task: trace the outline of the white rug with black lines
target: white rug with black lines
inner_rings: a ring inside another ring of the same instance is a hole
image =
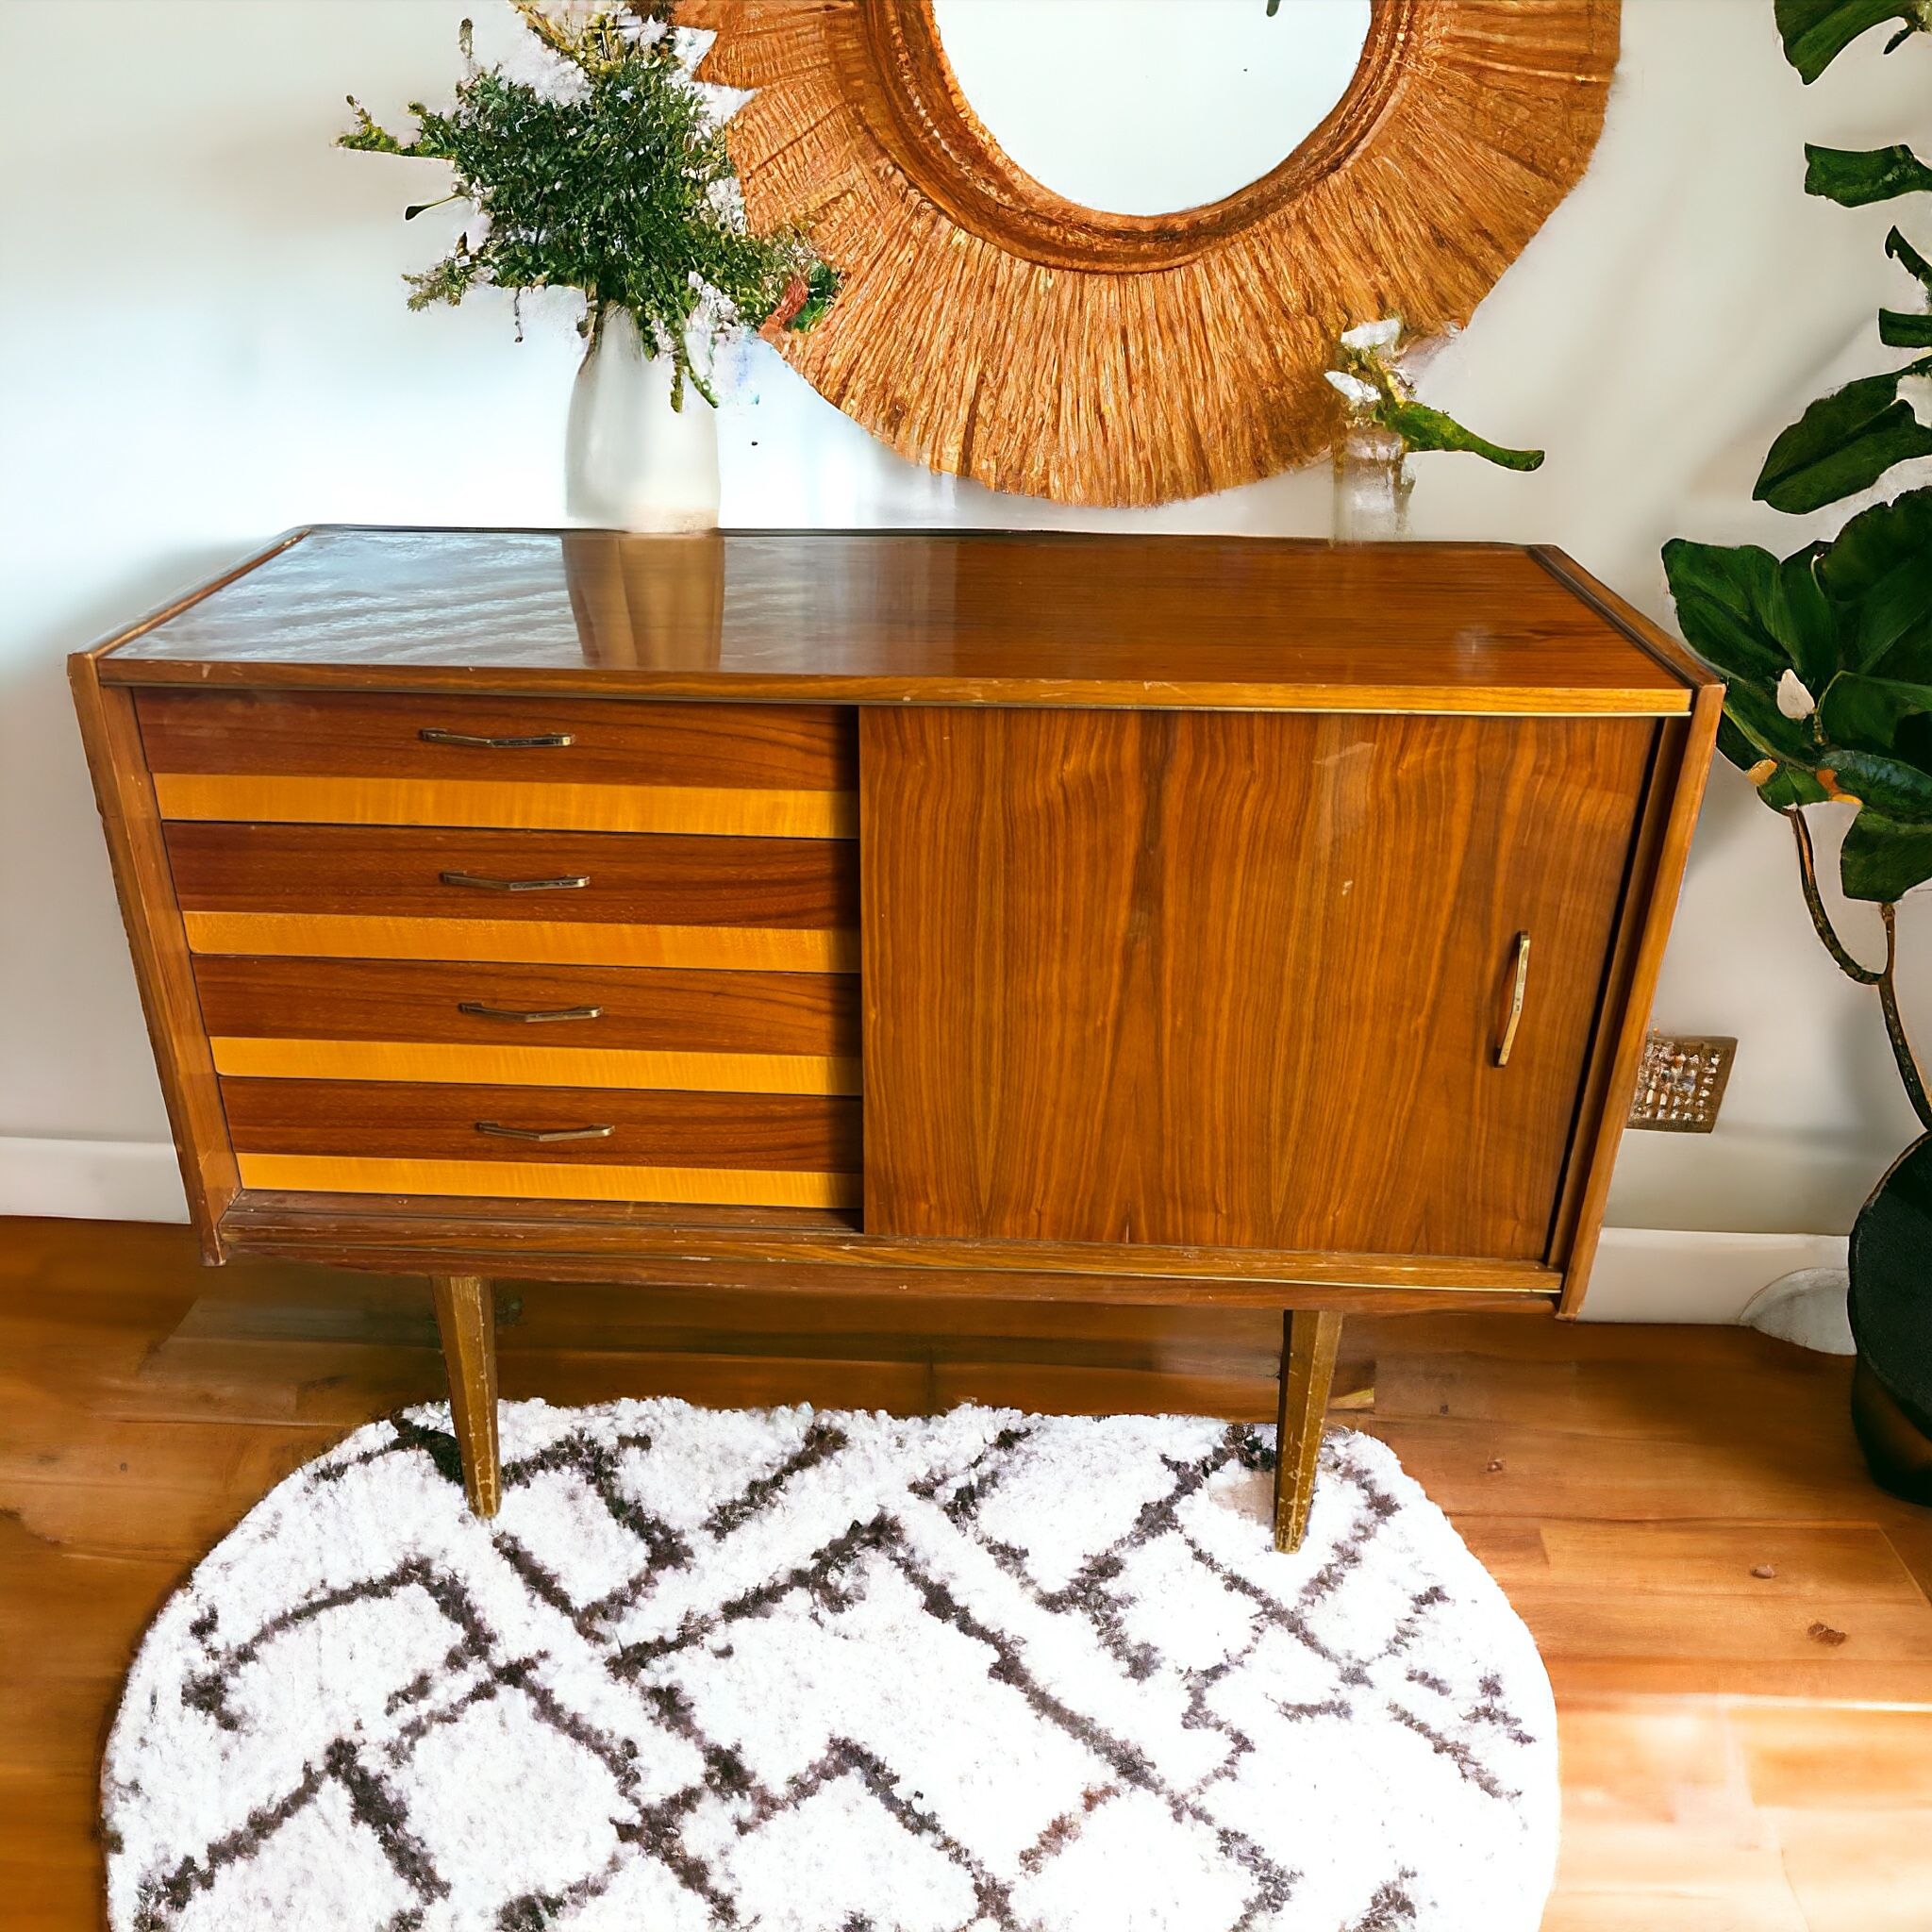
[[[925,1420],[800,1408],[718,1412],[658,1399],[584,1409],[503,1405],[504,1507],[487,1524],[465,1511],[446,1409],[424,1408],[364,1428],[277,1487],[212,1553],[159,1615],[132,1667],[103,1769],[113,1932],[1534,1932],[1552,1876],[1557,1824],[1556,1725],[1550,1687],[1528,1631],[1440,1511],[1373,1438],[1330,1432],[1305,1548],[1277,1556],[1268,1537],[1273,1431],[1182,1417],[1050,1418],[971,1407]]]

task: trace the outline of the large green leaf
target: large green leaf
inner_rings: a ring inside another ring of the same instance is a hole
[[[1716,741],[1718,751],[1739,769],[1749,772],[1761,763],[1763,755],[1742,733],[1727,714],[1720,714]]]
[[[1786,652],[1803,682],[1813,691],[1821,691],[1841,666],[1843,627],[1840,615],[1827,597],[1817,576],[1816,563],[1825,546],[1813,543],[1777,565],[1764,615],[1769,627]]]
[[[1920,254],[1897,227],[1892,227],[1888,236],[1885,249],[1888,257],[1898,261],[1924,285],[1932,295],[1932,263]]]
[[[1932,686],[1869,676],[1853,673],[1835,677],[1821,698],[1818,713],[1819,730],[1831,746],[1900,757],[1899,728],[1906,719],[1932,710]],[[1820,762],[1830,763],[1830,752],[1820,753]],[[1907,754],[1903,761],[1916,763]]]
[[[1858,666],[1871,672],[1884,668],[1892,677],[1914,677],[1916,665],[1893,661],[1894,657],[1916,658],[1919,653],[1896,649],[1932,620],[1932,547],[1907,557],[1866,592],[1859,606],[1856,649]]]
[[[1886,309],[1878,311],[1880,341],[1886,346],[1904,348],[1932,348],[1932,315]]]
[[[1869,489],[1894,464],[1932,453],[1932,430],[1920,424],[1909,405],[1897,397],[1901,377],[1932,367],[1932,362],[1923,361],[1905,370],[1857,380],[1808,407],[1801,420],[1778,437],[1767,458],[1753,495],[1786,513],[1805,514]]]
[[[1857,899],[1890,904],[1932,876],[1932,826],[1900,824],[1868,809],[1858,813],[1848,832],[1840,853],[1840,881],[1846,896]]]
[[[1913,491],[1861,513],[1849,522],[1819,558],[1817,575],[1828,596],[1839,603],[1855,604],[1901,564],[1932,546],[1932,487]]]
[[[1716,546],[1676,539],[1664,546],[1663,560],[1684,636],[1695,650],[1726,677],[1746,679],[1771,690],[1792,661],[1766,618],[1777,584],[1778,559],[1757,546]]]
[[[1915,10],[1911,0],[1776,0],[1775,18],[1788,58],[1807,85],[1816,80],[1845,47],[1873,27],[1890,21],[1903,21],[1908,30],[1923,25],[1923,9]]]
[[[1820,767],[1834,774],[1834,790],[1838,794],[1854,797],[1890,820],[1910,824],[1932,825],[1932,774],[1902,759],[1850,750],[1832,753],[1832,762]]]
[[[1882,670],[1890,678],[1932,685],[1932,489],[1922,489],[1859,514],[1819,558],[1817,576],[1828,597],[1840,610],[1855,641],[1848,657],[1851,669]]]
[[[1857,151],[1824,147],[1807,143],[1806,192],[1853,208],[1915,192],[1932,192],[1932,170],[1906,145],[1897,143],[1881,149]]]
[[[1720,716],[1717,736],[1718,751],[1740,770],[1753,776],[1755,790],[1761,800],[1773,809],[1784,810],[1791,807],[1824,802],[1829,795],[1806,768],[1767,758],[1767,754],[1744,733],[1728,711]],[[1766,772],[1768,762],[1775,768]]]
[[[1782,811],[1797,807],[1824,802],[1828,796],[1823,786],[1807,772],[1797,766],[1780,764],[1776,771],[1757,786],[1758,796],[1771,808]]]
[[[1687,639],[1720,671],[1773,688],[1786,668],[1793,668],[1809,689],[1819,691],[1841,665],[1840,638],[1846,627],[1844,616],[1826,596],[1814,570],[1823,546],[1811,545],[1781,562],[1759,546],[1717,546],[1674,540],[1664,550],[1663,560]]]

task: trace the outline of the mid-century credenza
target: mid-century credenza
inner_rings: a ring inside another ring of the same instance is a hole
[[[74,686],[192,1208],[207,1257],[281,1256],[431,1277],[471,1504],[487,1515],[498,1494],[490,1277],[1270,1306],[1285,1311],[1276,1541],[1302,1536],[1341,1317],[1347,1311],[1578,1305],[1716,725],[1722,690],[1686,653],[1553,550],[1424,543],[1351,548],[1260,540],[1056,535],[755,533],[647,539],[598,532],[306,529],[73,663]]]

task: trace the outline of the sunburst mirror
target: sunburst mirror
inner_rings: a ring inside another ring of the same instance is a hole
[[[1597,141],[1618,50],[1620,0],[683,0],[681,21],[717,32],[699,77],[755,92],[727,132],[753,221],[803,227],[843,277],[838,300],[816,328],[782,338],[781,351],[828,399],[908,458],[998,489],[1086,505],[1148,505],[1241,485],[1313,458],[1331,440],[1336,421],[1324,375],[1342,328],[1394,312],[1423,334],[1461,325],[1580,175]]]

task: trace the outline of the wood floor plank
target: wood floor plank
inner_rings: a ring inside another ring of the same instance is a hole
[[[1876,1524],[1760,1523],[1633,1524],[1558,1521],[1538,1526],[1551,1583],[1672,1596],[1687,1594],[1761,1600],[1798,1597],[1824,1602],[1882,1602],[1914,1605],[1932,1616],[1932,1609],[1886,1534]]]
[[[1923,1932],[1932,1919],[1932,1880],[1928,1880],[1926,1846],[1932,1841],[1932,1808],[1873,1811],[1849,1807],[1840,1810],[1770,1811],[1767,1819],[1780,1834],[1785,1872],[1802,1910],[1807,1932]]]
[[[1821,1703],[1797,1707],[1742,1706],[1732,1717],[1751,1793],[1757,1805],[1779,1810],[1932,1811],[1932,1707],[1894,1708]],[[1932,1896],[1928,1896],[1928,1918],[1932,1918]]]

